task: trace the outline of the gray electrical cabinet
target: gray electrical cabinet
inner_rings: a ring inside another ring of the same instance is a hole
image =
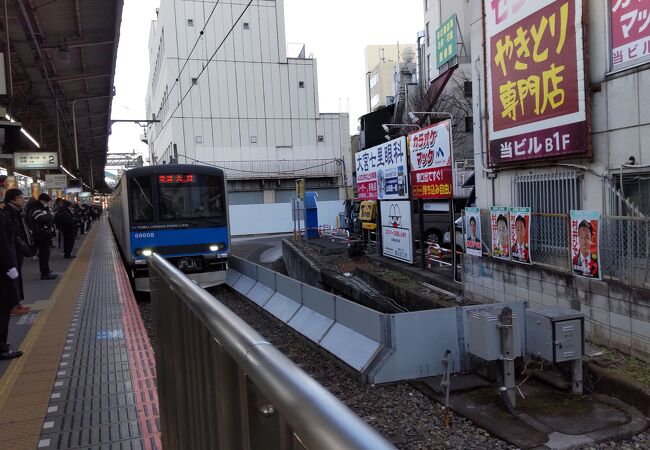
[[[584,313],[572,309],[556,306],[543,306],[525,309],[526,339],[526,353],[533,356],[542,358],[551,362],[560,362],[577,360],[582,358],[584,345]]]
[[[501,357],[501,331],[499,327],[499,316],[503,306],[491,306],[484,309],[474,310],[468,311],[468,352],[487,361],[499,360]],[[513,357],[521,356],[521,342],[520,335],[521,319],[518,314],[513,313],[512,317],[513,321]]]

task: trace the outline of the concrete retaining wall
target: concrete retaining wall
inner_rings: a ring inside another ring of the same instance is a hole
[[[489,257],[479,258],[465,255],[463,259],[463,286],[464,296],[469,300],[481,303],[528,301],[530,305],[560,305],[585,312],[586,338],[596,343],[616,348],[650,362],[650,292],[613,281],[591,280],[536,266],[528,266],[501,261]]]

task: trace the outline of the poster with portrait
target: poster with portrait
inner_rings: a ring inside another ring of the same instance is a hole
[[[490,210],[491,234],[491,251],[493,257],[506,260],[510,259],[511,240],[509,223],[510,225],[510,216],[508,207],[491,207]]]
[[[471,207],[469,208],[465,208],[465,245],[466,253],[473,256],[482,257],[482,252],[481,227],[480,220],[480,208],[475,208]]]
[[[510,256],[512,261],[525,264],[532,264],[530,249],[530,231],[531,211],[531,207],[510,207],[510,224],[511,246]]]
[[[600,217],[598,211],[570,210],[571,230],[571,248],[572,270],[575,275],[594,279],[601,279],[600,257],[599,253],[600,247],[599,243]]]

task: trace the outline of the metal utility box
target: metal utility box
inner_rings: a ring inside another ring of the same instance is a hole
[[[499,327],[499,316],[503,307],[494,306],[484,309],[468,311],[468,337],[469,353],[488,361],[500,360],[502,354],[501,349],[501,331]],[[513,357],[521,356],[521,344],[520,335],[521,319],[517,313],[513,313]]]
[[[545,306],[525,310],[526,334],[526,353],[535,356],[541,357],[548,361],[555,362],[571,361],[581,359],[583,355],[584,341],[584,314],[578,311],[557,306]]]

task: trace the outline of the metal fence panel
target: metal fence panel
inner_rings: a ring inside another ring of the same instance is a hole
[[[335,321],[307,307],[303,306],[291,319],[287,324],[315,343],[319,343],[327,331]]]
[[[650,219],[635,217],[603,216],[601,224],[600,250],[603,274],[608,277],[637,285],[641,287],[650,288]]]
[[[373,359],[381,347],[381,344],[339,323],[334,323],[321,342],[322,347],[334,354],[346,363],[358,371],[363,372]]]

